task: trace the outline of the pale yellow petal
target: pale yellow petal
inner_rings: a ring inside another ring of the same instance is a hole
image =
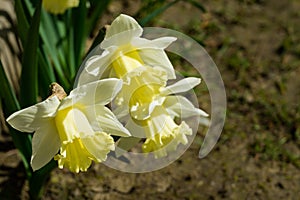
[[[59,99],[55,96],[53,97],[48,99],[35,105],[29,107],[16,112],[7,118],[7,122],[14,128],[20,131],[25,132],[33,132],[46,123],[54,116],[58,107],[60,103]]]
[[[104,132],[96,132],[93,137],[88,137],[82,138],[82,142],[83,144],[86,148],[89,153],[93,155],[97,162],[101,162],[106,160],[107,156],[107,154],[115,149],[114,145],[114,141],[112,137],[106,133]]]
[[[174,84],[161,89],[161,94],[166,95],[179,93],[188,91],[192,89],[196,86],[200,84],[202,79],[193,77],[187,77],[189,78],[185,78],[175,83]]]
[[[134,35],[131,35],[137,37],[141,35],[143,30],[141,26],[139,25],[135,19],[127,15],[123,14],[121,14],[112,22],[106,33],[105,38],[106,39],[116,35],[120,33],[125,32],[127,31],[127,35],[128,34],[132,33]],[[134,32],[129,32],[131,31],[136,31]]]
[[[175,96],[167,96],[163,104],[167,111],[172,114],[176,117],[186,118],[194,116],[199,116],[208,117],[208,114],[202,110],[194,106],[191,101],[189,101],[186,97],[178,95],[173,95]]]
[[[76,105],[91,105],[98,104],[105,105],[112,101],[113,98],[117,95],[120,90],[122,86],[122,80],[121,80],[114,78],[108,78],[110,79],[105,79],[96,81],[83,85],[80,86],[71,91],[70,95],[64,99],[63,99],[59,109],[60,110],[67,108],[71,106],[76,107]]]
[[[96,105],[92,106],[89,106],[84,108],[83,110],[87,118],[95,131],[103,131],[109,133],[109,134],[119,136],[126,137],[130,136],[130,134],[128,130],[122,125],[111,111],[107,108],[101,105]]]
[[[60,147],[61,144],[59,138],[58,133],[55,126],[54,119],[50,120],[36,131],[33,136],[32,141],[32,151],[31,164],[32,168],[34,171],[39,169],[48,163],[55,155],[58,151]]]

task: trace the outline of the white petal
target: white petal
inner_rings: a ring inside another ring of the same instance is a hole
[[[135,19],[127,15],[123,14],[121,14],[112,22],[110,26],[106,32],[105,39],[106,39],[122,32],[132,30],[136,30],[140,31],[135,33],[137,34],[133,36],[137,37],[141,35],[143,31],[142,27],[139,25]]]
[[[199,84],[200,84],[201,80],[200,78],[190,77],[186,78],[185,78],[179,81],[174,84],[161,89],[161,93],[165,95],[173,94],[178,93],[185,92],[190,90]]]
[[[105,38],[104,39],[100,46],[101,46],[101,48],[105,49],[111,46],[122,46],[122,45],[130,43],[130,41],[134,38],[141,36],[143,31],[142,27],[136,22],[136,20],[129,16],[122,14],[114,20],[111,25],[106,32]]]
[[[159,67],[163,68],[166,72],[168,76],[168,79],[175,79],[176,77],[174,68],[167,55],[164,50],[160,49],[140,49],[138,51],[141,58],[145,64],[154,67]]]
[[[151,114],[156,107],[157,106],[161,106],[163,104],[165,97],[158,97],[154,99],[153,98],[152,102],[130,107],[130,113],[131,117],[132,117],[137,120],[144,120],[150,117]]]
[[[94,130],[93,130],[91,125],[85,113],[78,109],[73,109],[70,111],[69,112],[67,117],[69,117],[73,118],[74,121],[72,122],[75,124],[76,128],[80,135],[80,137],[86,137],[94,134]],[[65,127],[67,127],[66,125]]]
[[[97,160],[99,162],[105,161],[107,157],[107,155],[110,151],[115,149],[114,145],[114,141],[112,137],[106,133],[102,132],[96,132],[94,136],[93,137],[89,137],[81,138],[81,140],[86,148]]]
[[[108,78],[110,79],[105,79],[89,83],[78,87],[71,91],[70,95],[64,99],[63,99],[60,107],[59,110],[61,110],[65,108],[76,104],[91,105],[98,104],[105,105],[112,101],[113,98],[117,95],[120,90],[122,86],[122,80],[114,78]]]
[[[153,112],[152,115],[151,119],[151,123],[148,123],[149,129],[152,130],[147,133],[146,134],[147,138],[154,137],[156,133],[161,133],[166,130],[173,130],[177,125],[171,117],[167,112],[167,111],[163,106],[161,107],[156,107]]]
[[[139,138],[144,138],[146,137],[146,133],[145,129],[130,118],[129,118],[125,127],[127,128],[132,136]]]
[[[55,96],[37,104],[21,110],[14,113],[10,116],[7,118],[7,122],[14,128],[20,131],[27,132],[32,132],[39,128],[44,122],[49,120],[49,118],[53,117],[60,103],[59,99]]]
[[[155,49],[163,49],[167,48],[170,44],[176,40],[178,38],[172,37],[162,37],[153,40],[149,40],[144,38],[135,38],[132,42],[131,44],[137,49],[141,50],[142,49],[148,48]]]
[[[74,85],[78,87],[79,86],[90,83],[91,82],[92,82],[96,81],[100,79],[98,75],[93,75],[95,74],[94,73],[90,73],[85,69],[83,69],[80,74],[76,85],[76,82]],[[98,72],[95,73],[96,74],[98,74]]]
[[[164,104],[163,104],[169,113],[175,113],[176,118],[177,117],[186,118],[194,116],[202,116],[207,117],[208,115],[207,113],[202,110],[195,107],[186,97],[178,95],[174,96],[169,96],[165,98]]]
[[[32,140],[32,150],[31,165],[34,171],[39,169],[48,163],[55,155],[58,151],[61,145],[60,141],[55,125],[54,120],[49,120],[48,123],[38,129],[34,134]]]
[[[129,108],[128,104],[122,104],[115,106],[113,110],[112,110],[115,116],[119,119],[121,119],[129,115],[129,111],[128,113]]]
[[[93,105],[84,108],[84,111],[90,123],[95,131],[103,131],[109,134],[119,136],[126,137],[130,136],[130,134],[128,130],[122,125],[110,110],[106,107],[102,105]]]
[[[89,83],[94,81],[99,80],[107,75],[111,69],[109,66],[113,60],[112,57],[116,48],[111,48],[109,49],[104,51],[101,55],[97,55],[93,56],[88,59],[87,60],[84,66],[84,68],[81,72],[78,82],[78,86]]]

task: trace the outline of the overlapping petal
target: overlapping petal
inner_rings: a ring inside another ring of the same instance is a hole
[[[122,87],[122,80],[113,78],[109,78],[111,79],[105,79],[96,81],[86,84],[80,86],[76,88],[72,91],[71,92],[69,96],[65,98],[59,108],[59,110],[65,109],[66,107],[78,105],[82,104],[83,105],[93,105],[98,104],[105,105],[112,101],[112,100],[118,93]]]
[[[104,132],[96,132],[93,137],[83,137],[82,140],[83,145],[86,147],[87,151],[95,157],[96,161],[96,162],[100,162],[105,161],[109,152],[114,150],[115,149],[114,142],[113,138],[111,136]]]
[[[122,125],[111,111],[107,108],[103,106],[99,105],[91,105],[93,106],[88,106],[84,107],[82,111],[84,112],[91,125],[95,131],[104,131],[113,135],[125,137],[131,136],[128,130]]]

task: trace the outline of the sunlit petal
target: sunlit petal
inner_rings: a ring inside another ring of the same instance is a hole
[[[107,154],[111,151],[115,149],[114,142],[113,138],[111,136],[104,132],[96,132],[93,137],[83,137],[82,140],[83,145],[86,147],[87,151],[95,157],[97,162],[101,162],[106,160],[107,156]]]
[[[146,131],[143,126],[138,124],[134,121],[132,120],[134,119],[129,118],[126,125],[125,124],[126,129],[128,129],[129,130],[131,135],[138,138],[145,138],[146,136]]]
[[[85,107],[83,111],[85,112],[85,114],[93,128],[93,130],[100,131],[104,131],[113,135],[125,137],[131,136],[128,130],[122,125],[111,111],[107,108],[101,105],[96,105],[94,106],[89,106]]]
[[[55,155],[58,151],[60,147],[61,143],[55,126],[54,119],[50,120],[38,129],[34,134],[32,140],[32,151],[31,164],[32,168],[34,171],[39,169],[48,163]]]
[[[60,149],[60,153],[55,156],[54,159],[58,161],[58,167],[62,169],[62,168],[66,167],[67,168],[71,171],[77,173],[81,171],[87,171],[87,170],[90,166],[93,160],[97,162],[97,160],[93,155],[88,152],[86,148],[83,144],[81,139],[80,138],[76,138],[71,141],[72,142],[63,143]]]
[[[106,77],[109,73],[108,68],[111,63],[113,59],[114,54],[113,52],[115,51],[116,47],[112,47],[108,49],[107,49],[100,54],[99,55],[97,54],[93,56],[86,60],[83,71],[80,74],[78,78],[78,85],[81,85],[89,83],[93,81],[96,81],[103,77]]]
[[[143,151],[146,153],[153,152],[155,157],[158,158],[166,156],[167,154],[176,150],[179,144],[181,144],[186,145],[188,142],[187,135],[191,135],[192,131],[187,124],[183,121],[180,125],[170,129],[171,128],[165,128],[160,134],[156,134],[155,136],[151,138],[147,138],[145,142],[142,147]]]
[[[175,71],[172,64],[169,59],[167,55],[164,51],[163,49],[154,49],[148,48],[150,49],[144,49],[138,50],[139,53],[144,63],[150,66],[154,67],[154,66],[163,68],[166,72],[168,76],[168,79],[174,79],[176,78]]]
[[[89,105],[98,104],[105,105],[112,101],[113,98],[117,95],[120,90],[122,86],[122,80],[113,78],[108,78],[110,79],[105,79],[97,81],[92,82],[78,87],[71,91],[70,95],[64,99],[62,104],[59,109],[60,110],[61,110],[67,107],[77,104]]]
[[[164,49],[168,47],[169,45],[175,41],[176,41],[177,38],[173,37],[161,37],[156,39],[150,40],[143,38],[138,38],[134,40],[133,40],[131,44],[137,49],[140,50],[152,48],[150,49]]]
[[[120,45],[125,44],[130,42],[132,38],[141,36],[141,35],[143,31],[142,27],[136,22],[136,20],[131,17],[127,15],[121,14],[114,20],[106,32],[105,38],[101,45],[102,48],[106,48],[110,46],[111,46],[111,42],[112,40],[114,44],[119,46]]]
[[[60,103],[59,99],[55,96],[52,97],[44,101],[37,104],[21,110],[14,113],[10,116],[7,118],[7,122],[14,128],[20,131],[25,132],[32,132],[39,128],[43,123],[47,123],[48,120],[53,117]]]
[[[175,117],[179,117],[184,118],[195,116],[202,116],[207,117],[208,115],[207,113],[202,110],[195,107],[186,97],[178,95],[174,96],[167,96],[164,102],[164,105],[168,112],[170,113],[174,113],[175,115]]]
[[[186,78],[185,78],[177,82],[176,83],[165,88],[162,88],[161,90],[161,94],[166,95],[179,93],[188,91],[190,90],[199,84],[200,84],[201,80],[200,78],[190,77]]]

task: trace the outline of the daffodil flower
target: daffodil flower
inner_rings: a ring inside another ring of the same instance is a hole
[[[93,56],[86,61],[85,66],[78,80],[78,84],[80,85],[106,77],[114,77],[121,78],[126,74],[132,70],[145,65],[153,67],[154,66],[163,68],[166,71],[168,79],[174,79],[176,78],[174,69],[165,52],[164,49],[177,39],[173,37],[165,37],[149,40],[141,37],[143,29],[132,17],[122,14],[115,19],[107,30],[105,37],[100,46],[101,49]]]
[[[57,96],[53,96],[42,102],[14,113],[6,121],[14,128],[23,132],[35,132],[32,139],[32,150],[31,165],[33,170],[37,170],[44,166],[53,158],[58,161],[59,168],[67,167],[72,172],[86,171],[90,166],[92,161],[99,162],[106,160],[107,154],[114,149],[114,141],[110,134],[125,137],[130,135],[127,129],[124,128],[109,109],[104,106],[110,102],[120,90],[122,85],[122,81],[115,79],[108,79],[98,81],[75,88],[69,95],[60,101]]]
[[[79,4],[79,0],[43,0],[42,4],[43,4],[44,9],[49,12],[55,14],[60,14],[64,13],[67,9],[74,7],[77,7]]]
[[[156,157],[166,156],[168,152],[174,151],[180,143],[187,144],[187,136],[192,134],[192,131],[186,123],[183,120],[180,125],[177,125],[174,120],[176,118],[185,119],[193,116],[202,117],[207,117],[208,115],[202,110],[197,108],[184,96],[174,94],[188,91],[200,83],[200,79],[198,78],[191,77],[180,80],[172,85],[166,86],[167,82],[167,75],[163,68],[155,67],[141,67],[133,70],[123,77],[123,87],[116,99],[116,107],[114,111],[118,118],[124,118],[129,111],[130,118],[126,118],[127,121],[126,128],[131,132],[132,136],[140,138],[146,138],[146,140],[142,147],[143,152],[153,152]],[[123,148],[122,144],[125,144],[125,146],[130,147],[130,145],[126,144],[126,141],[130,142],[131,139],[122,138],[120,142],[120,148]]]

